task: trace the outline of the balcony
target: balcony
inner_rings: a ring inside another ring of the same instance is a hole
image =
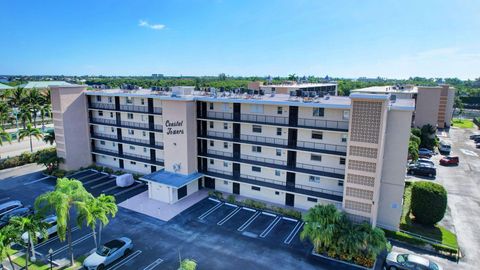
[[[297,141],[297,148],[300,149],[314,150],[318,150],[325,153],[330,153],[346,155],[347,147],[346,145],[337,145],[320,143],[303,141]]]
[[[231,139],[233,138],[233,134],[231,133],[224,132],[212,131],[208,130],[207,133],[208,136],[210,136],[218,138],[222,138]]]
[[[267,163],[276,165],[285,166],[287,165],[287,161],[275,159],[270,158],[266,158],[254,156],[249,155],[241,154],[241,159],[245,160],[249,160],[263,163]]]
[[[154,147],[150,144],[149,140],[140,139],[127,137],[123,137],[122,139],[118,139],[117,135],[110,134],[96,133],[96,132],[90,136],[94,139],[98,139],[103,140],[112,141],[120,143],[131,144],[135,145],[140,146],[162,150],[163,148],[163,142],[158,142],[156,141]]]
[[[266,137],[251,135],[243,135],[243,133],[240,137],[241,141],[251,142],[258,143],[276,145],[282,145],[284,146],[288,145],[288,140],[286,139],[276,138]]]
[[[224,175],[232,176],[233,174],[233,172],[231,171],[218,170],[218,169],[209,168],[207,169],[210,173],[211,172]]]
[[[121,120],[121,124],[117,124],[117,122],[115,119],[97,118],[91,118],[90,123],[95,124],[101,124],[120,127],[139,129],[150,131],[154,131],[163,132],[163,126],[161,125],[154,125],[154,129],[151,129],[149,123],[140,122],[122,121]]]
[[[162,114],[163,113],[163,109],[160,107],[154,107],[153,109],[155,114]]]
[[[288,117],[283,117],[266,115],[246,114],[241,114],[241,121],[249,122],[254,123],[274,124],[283,125],[287,125],[289,124]]]
[[[109,103],[103,103],[93,102],[90,104],[90,108],[100,109],[111,110],[115,110],[115,104]]]
[[[118,155],[118,150],[114,149],[104,148],[95,146],[92,151],[93,152],[103,153],[112,154]]]
[[[91,121],[92,123],[103,124],[112,125],[116,125],[116,120],[114,119],[98,118],[92,118]]]
[[[131,105],[125,104],[121,104],[120,106],[120,110],[123,111],[141,112],[148,112],[148,107],[146,106]]]
[[[344,131],[348,131],[349,123],[348,121],[337,121],[331,120],[313,119],[299,118],[298,121],[298,126],[301,127],[309,127],[322,129],[329,130]]]
[[[117,137],[117,135],[111,134],[97,133],[95,133],[91,136],[94,138],[110,140],[116,140],[114,141],[118,140]]]
[[[130,127],[146,129],[150,128],[148,123],[137,122],[125,121],[121,121],[121,125],[125,127]]]
[[[154,130],[158,131],[163,132],[163,125],[157,124],[154,125]]]
[[[262,186],[284,191],[296,193],[330,200],[340,202],[342,202],[343,196],[343,192],[340,192],[324,189],[300,185],[291,186],[287,186],[286,182],[269,179],[241,174],[239,178],[233,177],[233,174],[228,174],[221,170],[208,169],[204,174],[211,177],[225,179],[258,186]]]
[[[207,153],[210,154],[220,156],[229,157],[233,157],[233,153],[229,152],[220,151],[211,149],[207,149]]]
[[[329,173],[342,175],[345,173],[345,169],[339,168],[328,167],[315,165],[310,164],[298,163],[298,161],[296,164],[296,168],[308,170],[321,172],[325,172]]]
[[[233,119],[233,115],[232,113],[224,112],[208,111],[207,113],[207,117],[213,119],[227,120],[231,120]]]
[[[130,142],[137,143],[145,145],[150,145],[150,141],[145,139],[141,139],[129,137],[122,136],[122,140],[126,142]]]

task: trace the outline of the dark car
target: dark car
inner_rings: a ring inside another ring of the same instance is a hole
[[[22,207],[23,205],[20,201],[16,200],[12,200],[14,201],[10,201],[0,204],[0,218],[4,215],[5,215],[14,210]]]
[[[469,138],[473,140],[477,138],[480,138],[480,134],[472,134],[472,136],[471,134]]]
[[[475,143],[480,143],[480,137],[475,138],[473,139]]]
[[[421,175],[431,177],[435,177],[436,175],[436,168],[433,166],[423,163],[417,163],[409,165],[407,172],[408,174],[413,175]]]
[[[14,210],[6,214],[0,218],[0,228],[2,228],[6,226],[9,222],[11,218],[17,216],[24,217],[34,213],[30,207],[23,207]]]
[[[434,154],[433,151],[426,148],[420,148],[418,152],[419,153],[419,157],[425,157],[430,158]]]
[[[457,156],[445,156],[440,160],[440,164],[445,166],[450,165],[458,165],[459,163],[459,157]]]

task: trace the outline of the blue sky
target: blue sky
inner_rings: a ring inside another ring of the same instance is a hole
[[[283,75],[287,74],[350,77],[376,77],[405,78],[411,76],[475,78],[480,77],[480,1],[432,0],[376,0],[307,0],[275,1],[271,0],[153,1],[138,0],[54,1],[18,1],[0,0],[2,10],[0,18],[0,74],[129,75],[149,75],[156,72],[171,75],[216,75],[223,72],[229,75]]]

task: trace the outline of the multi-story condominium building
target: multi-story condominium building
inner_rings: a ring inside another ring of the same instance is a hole
[[[148,182],[150,198],[170,203],[174,203],[202,188],[208,188],[302,209],[307,209],[317,204],[333,204],[356,220],[366,220],[375,225],[397,230],[400,219],[410,126],[414,102],[410,99],[392,100],[388,94],[353,94],[348,97],[321,95],[299,97],[289,94],[275,94],[255,95],[194,91],[193,87],[174,87],[171,92],[144,90],[104,90],[88,91],[82,86],[51,86],[53,114],[59,155],[65,159],[65,169],[76,169],[93,163],[143,174],[142,179]]]
[[[418,86],[408,85],[386,86],[377,86],[352,90],[351,93],[389,94],[394,99],[415,99],[416,106],[412,121],[413,126],[418,127],[428,124],[441,128],[446,128],[450,127],[453,114],[453,108],[455,96],[455,89],[448,85],[444,84],[439,86]]]
[[[251,90],[260,91],[264,93],[271,94],[269,93],[282,94],[295,95],[302,96],[302,94],[308,94],[314,96],[333,95],[337,95],[337,83],[309,83],[297,84],[299,83],[282,84],[272,85],[274,84],[265,85],[261,82],[256,82],[252,82],[248,84],[247,88]]]

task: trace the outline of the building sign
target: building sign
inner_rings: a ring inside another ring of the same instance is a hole
[[[165,123],[166,129],[167,127],[166,134],[169,135],[173,135],[184,134],[183,122],[185,121],[181,120],[183,121],[173,121],[167,120]]]

